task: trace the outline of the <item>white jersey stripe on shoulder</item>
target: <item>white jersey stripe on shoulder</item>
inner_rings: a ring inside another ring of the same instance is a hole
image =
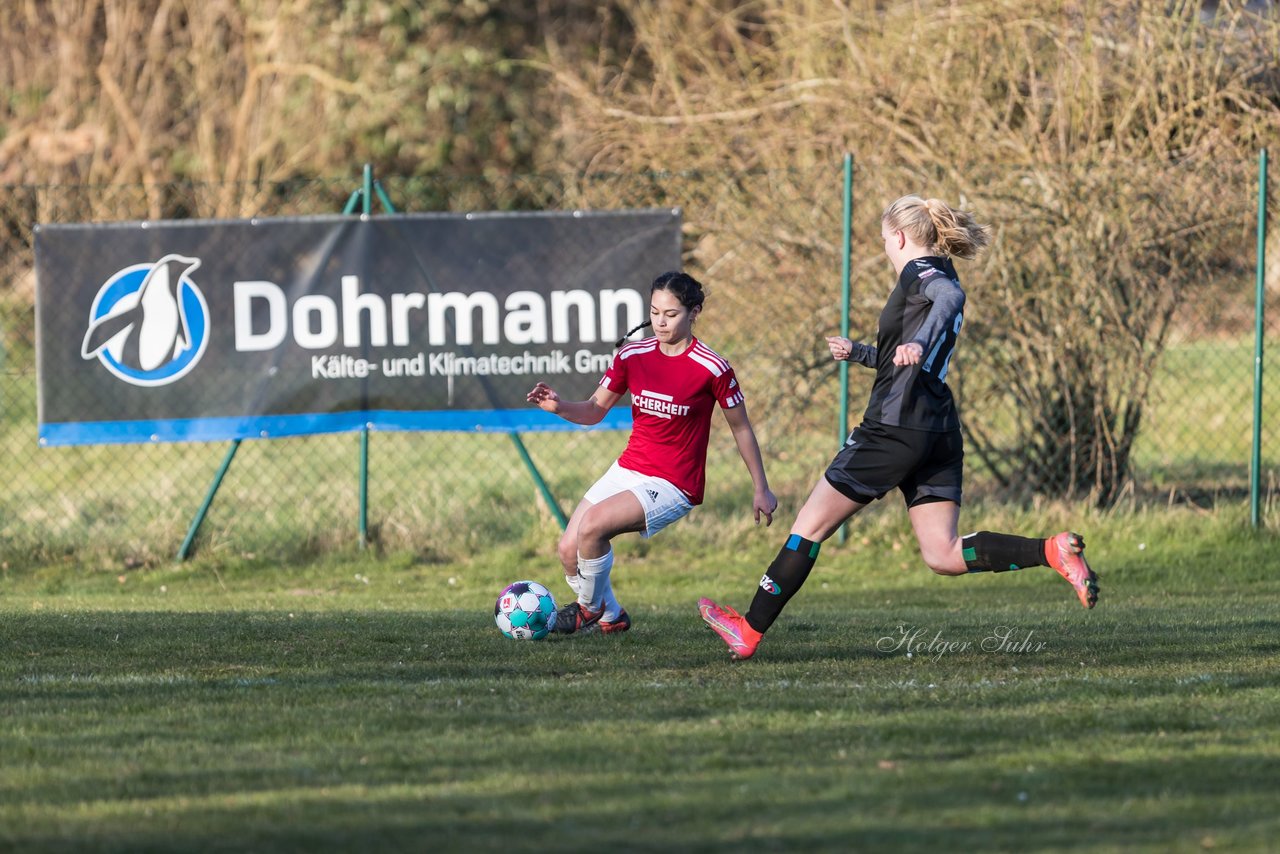
[[[716,362],[721,366],[721,371],[729,370],[729,362],[700,341],[695,344],[696,352]]]
[[[717,363],[705,358],[694,349],[689,352],[689,359],[705,367],[714,377],[719,377],[725,372]]]
[[[656,341],[654,344],[646,345],[639,343],[628,345],[619,350],[618,357],[623,360],[635,355],[639,355],[651,352],[656,348]]]

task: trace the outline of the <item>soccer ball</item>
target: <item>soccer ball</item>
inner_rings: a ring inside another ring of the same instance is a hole
[[[495,603],[494,616],[497,626],[506,637],[523,640],[536,640],[544,638],[551,630],[555,620],[556,603],[550,591],[540,583],[526,580],[512,583],[503,590]]]

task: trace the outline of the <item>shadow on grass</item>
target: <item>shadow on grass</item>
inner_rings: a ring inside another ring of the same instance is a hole
[[[1274,837],[1276,825],[1264,793],[1274,757],[1260,747],[1280,723],[1274,677],[1280,622],[1275,604],[1241,608],[1203,603],[1177,610],[1131,607],[1117,614],[1064,614],[1058,603],[1038,608],[1022,603],[974,610],[962,596],[941,607],[807,608],[776,626],[757,660],[730,665],[716,639],[682,609],[646,613],[629,635],[518,643],[500,637],[485,614],[466,612],[187,613],[98,611],[7,615],[0,627],[0,698],[7,724],[0,736],[0,848],[104,850],[544,850],[571,840],[613,839],[627,849],[935,850],[1193,846],[1206,834],[1247,843]],[[876,646],[904,626],[980,647],[911,657]],[[1035,654],[983,651],[980,640],[1013,620],[1047,640]]]
[[[1242,792],[1241,779],[1261,780],[1269,771],[1262,757],[1227,763],[1211,757],[1188,756],[1168,761],[1069,761],[1033,775],[997,771],[993,766],[935,765],[904,772],[833,766],[788,769],[766,777],[755,771],[728,771],[678,779],[674,786],[652,773],[589,772],[557,789],[532,789],[513,776],[504,791],[471,791],[467,781],[432,783],[430,769],[405,768],[406,782],[389,784],[303,782],[277,789],[274,800],[245,794],[136,804],[147,820],[104,819],[91,824],[82,850],[424,851],[500,850],[504,851],[593,850],[599,846],[564,841],[607,837],[625,851],[736,851],[742,848],[789,851],[1091,850],[1130,846],[1192,848],[1209,840],[1255,847],[1273,838],[1278,827],[1262,796]],[[7,835],[23,851],[64,848],[74,822],[59,829],[35,828]]]

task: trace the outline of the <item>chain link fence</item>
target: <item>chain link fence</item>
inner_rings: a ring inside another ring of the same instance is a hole
[[[1123,164],[1043,167],[949,167],[925,176],[890,167],[859,167],[854,180],[851,319],[853,337],[870,340],[894,277],[880,250],[878,216],[885,203],[907,192],[920,192],[969,206],[995,228],[989,255],[960,269],[969,298],[965,331],[949,375],[964,417],[968,455],[966,495],[992,501],[1025,502],[1041,496],[1088,500],[1106,508],[1183,501],[1208,507],[1247,497],[1253,417],[1254,286],[1257,164]],[[707,287],[708,299],[697,333],[735,365],[785,519],[799,505],[837,447],[838,372],[822,340],[840,329],[843,191],[840,163],[777,172],[663,173],[444,179],[382,177],[380,183],[401,212],[681,207],[684,214],[684,264]],[[122,569],[172,561],[228,450],[227,445],[191,443],[42,448],[37,445],[33,224],[325,214],[340,212],[359,183],[354,179],[243,185],[5,187],[0,198],[0,455],[7,482],[0,494],[0,560],[6,568],[70,561]],[[497,541],[541,550],[557,527],[509,435],[375,432],[369,440],[369,545],[427,561],[454,559]],[[356,547],[360,436],[344,434],[243,442],[194,544],[201,554],[293,560]],[[626,443],[625,432],[573,431],[523,435],[528,451],[566,513]],[[724,423],[714,418],[706,503],[689,523],[721,531],[749,525],[750,482]],[[1264,407],[1262,484],[1269,502],[1276,492],[1280,461],[1276,445],[1278,403]],[[850,419],[855,425],[870,388],[871,371],[850,369]],[[1272,338],[1280,321],[1280,264],[1269,272],[1267,327]],[[1267,370],[1276,377],[1277,356],[1266,355]]]

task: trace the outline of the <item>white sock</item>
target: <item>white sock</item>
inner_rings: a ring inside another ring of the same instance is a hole
[[[579,575],[570,575],[566,573],[565,578],[566,583],[571,589],[576,597],[579,592]]]
[[[604,609],[601,619],[604,622],[615,622],[621,615],[622,609],[615,596],[610,577],[606,576],[604,579],[604,587],[601,598]],[[596,589],[600,592],[599,585]]]
[[[610,547],[600,558],[588,559],[578,555],[578,602],[591,611],[598,611],[604,608],[606,613],[601,617],[607,620],[611,618],[616,619],[619,607],[613,593],[609,575],[613,565],[614,555]],[[614,608],[614,614],[609,613],[610,608]]]

